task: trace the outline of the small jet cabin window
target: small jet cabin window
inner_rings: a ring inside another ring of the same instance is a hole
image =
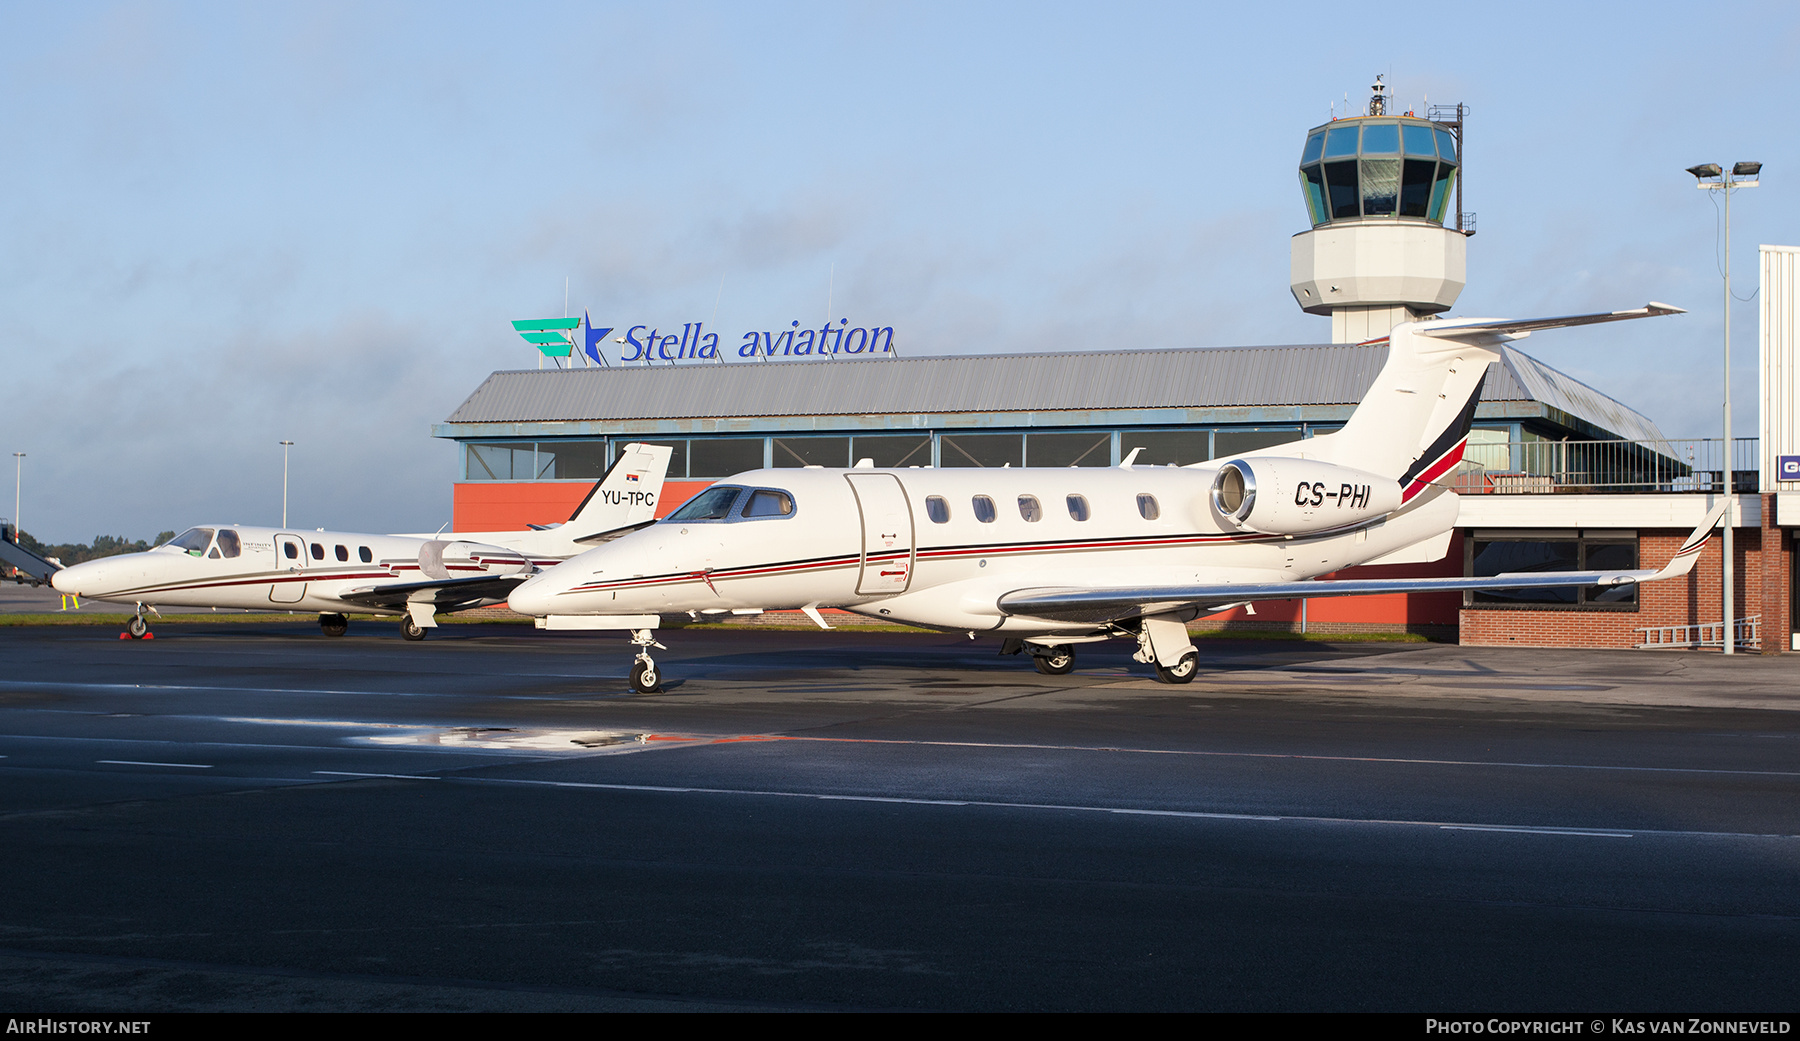
[[[1156,499],[1152,494],[1141,493],[1136,496],[1137,510],[1144,519],[1153,521],[1158,519],[1160,515],[1160,510]]]
[[[667,521],[684,522],[723,520],[730,516],[731,508],[743,488],[728,486],[716,486],[707,489],[682,506],[668,517]]]
[[[207,554],[208,559],[221,559],[221,553],[217,546],[213,546]]]
[[[283,548],[285,555],[288,559],[297,559],[299,555],[298,546],[292,542],[283,542]]]
[[[1083,495],[1071,494],[1066,497],[1067,508],[1072,519],[1079,522],[1085,522],[1091,516],[1088,502]]]
[[[237,533],[231,529],[220,529],[217,534],[217,544],[224,558],[237,558],[241,552],[241,542]]]
[[[358,548],[359,559],[364,563],[368,563],[372,562],[372,554],[370,549],[364,545]]]
[[[324,547],[318,543],[312,543],[310,546],[311,557],[316,560],[325,560],[325,554]]]
[[[972,506],[975,517],[980,523],[991,523],[995,520],[997,513],[995,504],[990,497],[983,495],[977,495],[972,498]]]
[[[1043,516],[1043,510],[1039,501],[1035,496],[1027,495],[1021,495],[1018,499],[1018,504],[1020,515],[1025,521],[1034,523],[1040,521]]]
[[[926,501],[926,511],[929,518],[932,522],[941,524],[949,522],[950,510],[946,499],[940,496],[929,496]]]
[[[741,511],[741,517],[748,518],[785,517],[794,514],[794,503],[792,497],[784,492],[768,489],[758,489],[751,493]]]
[[[190,528],[167,544],[176,547],[195,557],[202,556],[211,542],[215,529],[205,528]]]
[[[346,546],[340,544],[335,547],[335,554],[337,559],[341,562],[347,562],[349,558],[348,550]]]

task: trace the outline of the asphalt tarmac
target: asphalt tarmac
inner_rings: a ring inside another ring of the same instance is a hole
[[[162,623],[153,642],[122,641],[106,626],[0,627],[0,832],[6,900],[0,913],[0,1002],[13,1012],[206,1010],[905,1009],[954,1010],[1793,1011],[1800,1002],[1800,658],[1207,640],[1194,684],[1158,685],[1122,643],[1084,649],[1075,674],[1051,678],[964,637],[871,632],[664,631],[664,695],[627,693],[628,646],[619,634],[543,633],[518,625],[447,625],[416,645],[371,622],[336,640],[296,623]]]

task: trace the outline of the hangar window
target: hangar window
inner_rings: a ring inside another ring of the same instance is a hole
[[[1112,436],[1110,432],[1060,433],[1033,433],[1028,434],[1026,440],[1026,465],[1033,467],[1056,467],[1079,466],[1104,467],[1112,465]]]
[[[364,563],[368,563],[372,562],[372,554],[370,548],[361,545],[358,549],[359,558]]]
[[[318,543],[312,543],[310,546],[311,557],[316,560],[325,560],[325,554],[324,547]]]
[[[852,442],[852,454],[855,459],[870,458],[876,468],[896,468],[910,466],[930,466],[932,462],[931,439],[929,435],[904,435],[900,436],[856,436]]]
[[[774,439],[772,449],[773,465],[777,467],[793,467],[816,466],[841,468],[849,465],[849,437],[794,437]]]
[[[1079,522],[1088,520],[1090,516],[1090,510],[1088,502],[1083,495],[1071,494],[1066,497],[1067,508],[1072,519]]]
[[[231,529],[219,529],[217,536],[217,544],[224,558],[237,558],[241,552],[241,542],[237,533]]]
[[[997,515],[995,504],[990,497],[983,495],[977,495],[972,498],[972,508],[977,521],[984,523],[990,523],[994,521]]]
[[[688,442],[688,477],[716,479],[763,468],[765,439],[760,437],[750,438],[725,438],[693,439]]]
[[[1023,465],[1023,440],[1021,434],[957,434],[940,436],[940,460],[943,467],[1017,467]]]
[[[1144,519],[1153,521],[1158,519],[1160,515],[1159,506],[1155,497],[1147,493],[1141,493],[1136,496],[1137,509]]]
[[[743,488],[731,486],[714,486],[702,492],[669,516],[666,520],[684,522],[723,520],[730,516],[731,508]]]
[[[1204,461],[1214,457],[1212,449],[1212,434],[1211,430],[1190,428],[1181,430],[1153,431],[1126,431],[1121,434],[1121,448],[1122,458],[1134,449],[1140,450],[1134,460],[1134,466],[1159,466],[1170,464],[1180,466]]]
[[[929,518],[932,522],[941,524],[948,522],[950,515],[949,507],[946,499],[940,496],[931,496],[926,499],[926,511]]]
[[[209,528],[191,528],[166,544],[180,549],[192,556],[201,556],[211,542],[214,530]]]
[[[1021,517],[1026,521],[1034,523],[1040,521],[1043,517],[1043,510],[1039,500],[1034,496],[1021,494],[1018,498],[1018,506]]]
[[[1465,543],[1466,573],[1470,578],[1517,572],[1534,573],[1589,570],[1635,570],[1639,565],[1638,541],[1635,531],[1593,530],[1584,531],[1530,529],[1518,531],[1478,530]],[[1610,610],[1637,611],[1637,585],[1610,587],[1558,587],[1539,589],[1505,589],[1466,592],[1464,606],[1475,608]]]
[[[791,516],[794,512],[794,502],[791,496],[784,492],[770,489],[758,489],[749,496],[740,514],[744,518],[783,517]]]

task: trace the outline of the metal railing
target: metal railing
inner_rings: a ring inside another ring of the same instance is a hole
[[[1639,649],[1690,649],[1710,647],[1723,647],[1724,621],[1677,626],[1641,627],[1634,630],[1640,635]],[[1759,650],[1761,646],[1760,627],[1760,614],[1735,619],[1734,634],[1736,648],[1742,650]]]
[[[1461,465],[1439,482],[1460,494],[1622,493],[1671,492],[1719,493],[1725,491],[1725,454],[1723,438],[1665,441],[1592,440],[1469,442]],[[1729,455],[1735,492],[1752,494],[1760,489],[1758,438],[1735,438]]]

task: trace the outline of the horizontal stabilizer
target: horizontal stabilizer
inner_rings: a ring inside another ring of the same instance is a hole
[[[1413,329],[1417,334],[1437,338],[1479,340],[1487,338],[1518,338],[1540,330],[1578,326],[1648,317],[1687,313],[1684,309],[1652,301],[1644,307],[1619,311],[1533,319],[1513,320],[1455,319],[1421,323]]]

